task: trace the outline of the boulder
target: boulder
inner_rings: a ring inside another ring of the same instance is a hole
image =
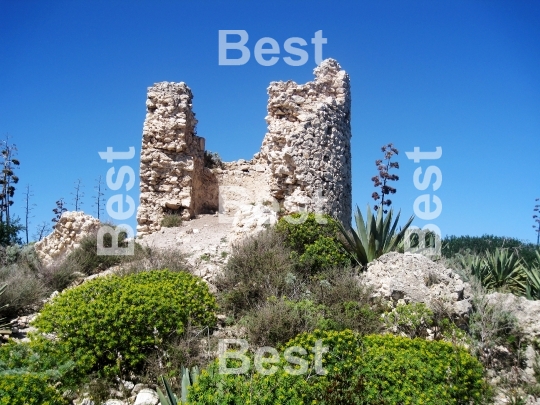
[[[373,288],[375,296],[394,301],[403,300],[407,303],[424,303],[432,309],[437,310],[443,305],[449,313],[458,323],[467,321],[471,308],[471,289],[468,283],[463,282],[457,273],[441,264],[433,261],[420,254],[390,252],[380,257],[376,260],[368,264],[367,269],[361,276],[363,283]]]

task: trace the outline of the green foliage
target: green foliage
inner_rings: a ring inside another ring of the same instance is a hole
[[[49,379],[45,376],[33,373],[28,373],[20,374],[15,373],[11,374],[3,374],[0,378],[0,405],[67,405],[68,401],[64,399],[58,391],[51,383]]]
[[[493,253],[497,248],[501,249],[506,248],[517,253],[528,266],[532,265],[536,258],[535,251],[537,248],[535,244],[524,242],[515,238],[503,237],[485,234],[479,237],[469,236],[446,236],[442,241],[442,255],[447,258],[451,258],[457,255],[458,253],[483,254],[487,251]]]
[[[137,273],[123,277],[109,276],[95,279],[63,292],[46,305],[34,324],[43,332],[55,332],[60,340],[65,343],[76,354],[80,367],[108,375],[114,375],[121,372],[136,371],[142,367],[148,353],[156,346],[164,344],[168,339],[183,334],[187,325],[198,326],[213,326],[216,320],[215,315],[216,303],[207,286],[202,280],[187,273],[161,270]]]
[[[71,268],[76,271],[86,275],[90,275],[104,270],[118,264],[122,261],[123,256],[107,255],[97,255],[97,234],[93,233],[83,238],[80,243],[79,247],[70,252],[62,266]],[[112,246],[112,236],[106,233],[103,238],[103,246],[107,248]],[[118,238],[118,244],[121,248],[126,246],[125,238],[126,234],[122,232]],[[136,249],[142,249],[139,245]]]
[[[299,375],[300,365],[293,365],[280,356],[277,372],[268,376],[251,369],[249,373],[238,375],[218,374],[217,362],[202,372],[197,383],[192,387],[189,397],[190,404],[252,404],[256,405],[321,403],[326,404],[430,404],[435,405],[481,403],[483,392],[486,387],[482,377],[483,371],[481,364],[463,349],[444,342],[432,342],[421,339],[412,339],[387,335],[372,335],[363,337],[346,330],[341,332],[331,331],[318,331],[302,334],[288,342],[282,349],[294,347],[303,348],[305,352],[296,351],[293,355],[307,361],[307,372]],[[327,375],[317,374],[316,359],[313,349],[319,339],[328,350],[323,356],[322,366],[326,371]],[[289,367],[289,372],[284,368]]]
[[[0,346],[0,380],[4,374],[18,374],[33,373],[47,377],[51,381],[57,383],[61,383],[61,387],[73,388],[82,381],[84,375],[79,374],[72,359],[73,353],[70,352],[67,346],[59,342],[48,339],[40,335],[32,335],[30,342],[20,342],[10,341],[4,345]]]
[[[287,246],[301,254],[305,251],[306,247],[316,242],[321,237],[336,238],[338,230],[338,223],[328,215],[317,215],[313,213],[293,213],[288,216],[281,218],[276,225],[277,232],[284,235]],[[327,223],[318,223],[323,221]]]
[[[508,249],[495,248],[493,251],[486,251],[484,255],[470,254],[459,254],[456,256],[457,260],[457,264],[467,271],[478,280],[485,289],[489,291],[495,291],[510,292],[517,295],[524,295],[527,290],[527,275],[529,274],[521,258],[518,257],[516,253],[510,253]]]
[[[18,236],[19,232],[25,229],[21,223],[19,218],[14,218],[8,223],[4,222],[0,222],[0,246],[7,246],[15,244],[22,244],[22,239]]]
[[[241,323],[246,327],[249,342],[253,345],[260,346],[270,346],[274,347],[287,341],[302,332],[309,332],[325,326],[327,322],[325,315],[328,310],[326,306],[316,303],[309,299],[293,300],[283,297],[279,299],[275,297],[271,297],[262,307],[249,312],[246,317],[243,318]]]
[[[270,275],[266,279],[252,272],[250,277],[248,273],[242,284],[233,285],[223,293],[229,297],[254,292],[243,286],[251,286],[254,290],[261,283],[260,300],[246,301],[240,321],[246,328],[250,343],[261,346],[282,344],[299,333],[312,331],[318,328],[340,330],[349,328],[362,334],[376,333],[382,330],[381,317],[383,306],[372,297],[372,291],[359,283],[356,270],[348,268],[332,268],[311,276],[291,271],[285,274],[281,273]]]
[[[176,214],[165,214],[162,220],[161,221],[161,226],[164,227],[178,227],[182,225],[182,218],[180,215]]]
[[[251,309],[264,304],[268,297],[274,296],[278,297],[284,294],[289,288],[286,282],[287,274],[294,273],[294,264],[290,257],[292,251],[286,246],[283,236],[271,228],[256,235],[246,238],[239,244],[233,246],[232,253],[222,273],[216,278],[216,283],[219,293],[221,307],[230,312],[234,316],[241,316]]]
[[[356,229],[347,230],[342,224],[338,224],[341,232],[346,241],[345,246],[347,250],[359,265],[364,266],[382,255],[391,251],[397,250],[405,235],[406,231],[414,219],[413,215],[398,233],[397,229],[400,213],[398,213],[392,225],[393,208],[384,218],[382,209],[378,210],[376,218],[369,206],[367,208],[367,221],[365,221],[359,208],[355,214]]]
[[[343,248],[342,244],[338,242],[335,238],[320,236],[314,243],[307,245],[303,254],[298,257],[300,265],[319,270],[332,267],[350,265],[350,257]]]
[[[514,253],[509,253],[508,249],[497,249],[493,253],[486,252],[485,264],[488,269],[488,276],[484,279],[482,284],[489,290],[494,290],[498,289],[518,295],[524,294],[526,287],[525,280],[526,276],[523,264],[520,258]]]
[[[276,227],[277,232],[284,236],[286,245],[294,252],[292,257],[302,266],[311,269],[312,273],[329,267],[344,266],[350,264],[350,259],[342,244],[338,239],[339,229],[338,222],[328,215],[319,215],[312,213],[294,213],[280,219]]]
[[[433,312],[423,303],[412,303],[410,304],[399,304],[389,313],[385,314],[384,319],[385,325],[391,332],[399,334],[403,333],[412,338],[421,336],[424,331],[433,324]]]
[[[527,276],[526,295],[528,299],[540,300],[540,249],[535,252],[537,258],[533,265],[524,268]]]

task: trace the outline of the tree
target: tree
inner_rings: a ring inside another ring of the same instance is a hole
[[[60,198],[60,199],[56,201],[56,208],[53,209],[53,214],[54,212],[55,216],[51,221],[57,223],[60,219],[63,213],[67,211],[67,208],[65,208],[65,203],[63,198]],[[55,228],[56,224],[52,227]]]
[[[13,203],[13,198],[15,191],[15,187],[12,185],[18,183],[19,179],[14,173],[14,168],[20,165],[19,160],[13,157],[16,153],[17,149],[15,144],[10,144],[8,136],[6,139],[2,141],[0,152],[3,160],[1,164],[2,170],[0,177],[0,184],[1,188],[0,199],[0,222],[5,222],[8,229],[10,225],[10,208]]]
[[[10,208],[13,204],[13,197],[15,192],[15,188],[14,184],[18,184],[19,178],[14,173],[15,168],[21,164],[14,156],[17,150],[16,145],[10,143],[8,135],[6,139],[0,142],[0,153],[2,161],[0,163],[0,245],[6,246],[13,244],[18,244],[22,242],[18,235],[19,232],[25,228],[20,223],[20,218],[11,218],[10,212]]]
[[[533,228],[537,234],[537,246],[539,246],[540,244],[540,216],[535,214],[534,213],[533,217],[535,224],[534,226],[533,224]],[[536,204],[533,211],[535,212],[539,212],[540,210],[540,204]],[[540,198],[536,198],[535,201],[539,201],[540,199]]]
[[[75,193],[70,193],[74,196],[73,199],[74,204],[75,208],[75,211],[78,211],[80,207],[83,203],[81,199],[84,197],[84,193],[82,190],[82,183],[81,179],[77,179],[75,183],[74,192]]]
[[[30,214],[33,209],[36,205],[37,204],[30,204],[30,197],[34,196],[31,192],[29,183],[28,185],[27,183],[24,201],[25,203],[25,226],[26,244],[30,243],[29,242],[29,239],[28,232],[30,221],[29,219],[34,216],[30,216]]]
[[[37,227],[36,231],[32,236],[34,240],[39,241],[43,239],[46,236],[51,233],[52,230],[50,225],[45,221],[42,221]]]
[[[102,176],[100,175],[96,180],[96,185],[94,189],[96,193],[94,196],[94,204],[91,206],[96,207],[97,217],[99,219],[105,203],[103,197],[106,190],[103,184],[102,180]]]
[[[380,187],[382,196],[377,192],[372,193],[372,198],[376,201],[381,200],[379,205],[374,205],[374,209],[377,211],[381,206],[382,210],[385,215],[388,211],[384,209],[385,205],[389,207],[393,201],[387,198],[385,200],[385,196],[396,193],[396,189],[387,184],[388,181],[396,181],[400,178],[394,174],[389,174],[389,170],[392,168],[400,169],[398,162],[391,162],[392,155],[398,155],[398,150],[394,148],[392,142],[387,145],[383,145],[381,149],[384,154],[384,159],[379,159],[375,161],[375,163],[379,171],[379,175],[375,176],[371,179],[374,183],[374,187]]]

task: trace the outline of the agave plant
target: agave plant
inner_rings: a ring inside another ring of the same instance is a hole
[[[458,263],[461,267],[461,268],[469,270],[472,276],[473,276],[483,285],[484,285],[490,273],[484,257],[480,255],[467,253],[468,254],[459,254],[457,258],[458,259]]]
[[[399,211],[392,225],[393,208],[383,218],[383,209],[378,209],[377,216],[373,215],[368,204],[367,211],[367,221],[365,221],[358,206],[355,215],[356,229],[347,230],[342,224],[338,222],[339,229],[345,240],[344,247],[350,253],[352,257],[359,265],[364,266],[384,254],[397,249],[399,243],[403,240],[406,231],[413,221],[414,217],[413,215],[399,232],[396,230],[400,215]]]
[[[485,265],[487,266],[489,274],[485,278],[482,283],[488,290],[503,289],[517,295],[523,295],[526,291],[526,269],[521,259],[514,253],[509,253],[508,249],[497,249],[493,252],[486,251],[485,260]]]
[[[525,271],[527,276],[526,295],[528,299],[535,300],[540,300],[540,250],[536,250],[536,259],[535,264],[525,268]]]
[[[199,374],[198,366],[194,366],[191,371],[187,368],[183,367],[181,371],[182,377],[180,399],[174,394],[172,390],[169,382],[167,378],[163,376],[160,377],[165,388],[165,395],[158,387],[157,391],[160,402],[161,405],[172,405],[187,404],[187,399],[189,390],[192,384],[193,384],[197,381]]]

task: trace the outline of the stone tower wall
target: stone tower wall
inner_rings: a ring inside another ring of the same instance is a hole
[[[211,183],[214,177],[204,169],[204,155],[205,145],[204,138],[197,136],[195,130],[197,121],[192,110],[192,92],[184,82],[178,83],[160,82],[149,88],[146,102],[147,112],[143,130],[140,172],[140,203],[137,214],[138,234],[142,235],[159,230],[161,221],[166,213],[176,213],[186,220],[210,208],[217,209],[217,186],[214,200],[205,198],[203,182]]]
[[[212,170],[204,166],[204,139],[196,135],[195,127],[197,123],[192,108],[192,93],[185,83],[158,83],[148,89],[147,112],[143,132],[140,175],[141,187],[140,204],[137,215],[139,236],[161,229],[161,221],[166,213],[180,214],[185,220],[207,211],[217,211],[220,204],[230,216],[242,211],[244,216],[237,224],[261,224],[274,222],[278,212],[314,211],[331,214],[347,224],[351,217],[351,164],[350,87],[348,75],[334,59],[324,60],[314,71],[315,80],[302,85],[291,82],[272,82],[268,90],[268,132],[264,138],[261,149],[252,160],[233,162]],[[245,209],[260,204],[273,209]],[[249,218],[263,213],[269,218]]]
[[[315,69],[315,81],[300,85],[293,82],[272,82],[268,90],[269,97],[267,122],[269,130],[264,139],[258,159],[268,164],[271,173],[270,180],[271,193],[283,206],[288,213],[303,210],[325,212],[336,216],[345,223],[349,223],[351,216],[351,151],[350,142],[351,134],[350,115],[351,103],[349,77],[335,60],[328,59]]]

